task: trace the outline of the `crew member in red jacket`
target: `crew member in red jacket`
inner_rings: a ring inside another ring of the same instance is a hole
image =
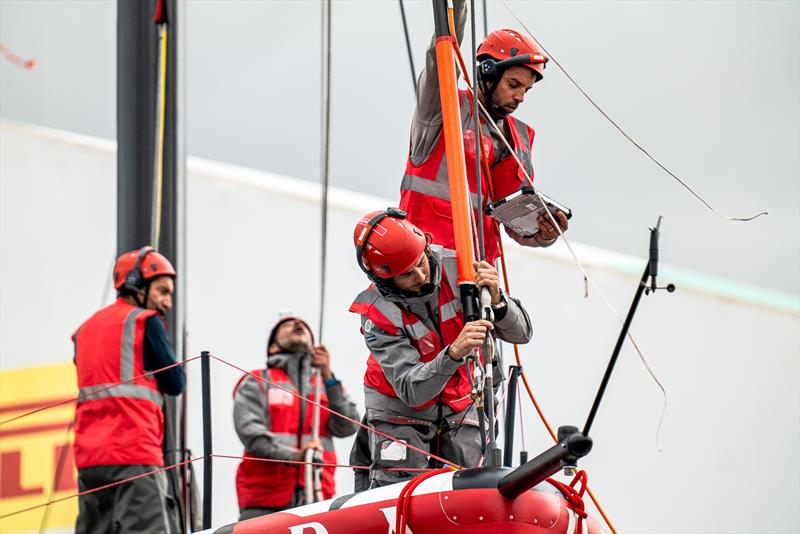
[[[401,187],[400,208],[408,214],[408,219],[423,231],[432,235],[433,242],[450,249],[455,249],[452,221],[447,164],[442,126],[442,117],[434,37],[426,56],[426,65],[418,80],[417,104],[411,127],[409,154]],[[534,84],[543,78],[547,57],[534,41],[514,30],[502,29],[490,33],[477,50],[477,62],[487,67],[478,84],[478,98],[487,110],[491,119],[502,132],[529,176],[533,179],[532,148],[534,137],[534,128],[511,116]],[[481,115],[481,128],[491,173],[491,184],[485,173],[481,171],[483,204],[500,199],[526,185],[525,174],[500,137]],[[473,114],[467,96],[468,90],[459,92],[466,167],[473,205],[477,208],[475,170],[476,148]],[[508,235],[524,246],[545,247],[554,243],[560,235],[548,216],[539,217],[539,233],[527,238],[507,229]],[[491,264],[500,254],[500,237],[493,219],[484,215],[486,257]],[[466,1],[454,0],[454,14],[457,37],[461,43],[467,12]],[[531,60],[503,67],[502,61],[529,54]],[[563,212],[557,210],[554,214],[564,232],[567,228],[567,218]]]
[[[471,388],[465,357],[483,344],[488,329],[492,329],[500,339],[513,343],[526,343],[532,338],[532,326],[528,315],[519,301],[508,296],[499,288],[497,272],[487,261],[476,263],[476,286],[490,290],[494,321],[480,320],[465,323],[457,285],[458,269],[454,252],[430,243],[429,237],[408,221],[402,211],[391,208],[387,211],[370,213],[359,221],[354,232],[358,263],[373,283],[357,296],[349,310],[361,316],[361,330],[370,353],[364,378],[366,418],[370,426],[401,441],[390,440],[377,433],[357,437],[350,461],[355,465],[370,465],[369,486],[373,488],[409,479],[430,466],[428,456],[403,445],[407,443],[464,467],[478,467],[485,446],[480,439],[479,414],[470,396]],[[356,489],[365,489],[367,482],[362,476],[356,476]],[[495,366],[493,374],[498,384],[503,370]],[[368,444],[369,453],[362,449]]]
[[[176,358],[164,325],[164,315],[172,306],[175,270],[169,261],[150,246],[120,255],[114,270],[114,286],[119,293],[116,302],[100,310],[80,326],[73,337],[80,398],[77,402],[74,445],[79,487],[82,492],[156,470],[163,465],[162,442],[163,427],[162,394],[177,395],[183,391],[185,382],[183,369],[179,366],[142,378],[142,374],[175,364]],[[166,473],[160,472],[79,497],[79,514],[76,526],[76,533],[180,533],[178,506],[169,492]]]
[[[319,403],[354,420],[360,419],[355,405],[331,370],[329,353],[323,345],[314,345],[313,335],[306,322],[297,317],[288,316],[281,318],[271,331],[268,339],[266,368],[258,369],[242,377],[234,390],[234,423],[237,433],[245,448],[245,457],[279,460],[304,461],[307,448],[321,449],[323,463],[336,465],[337,461],[332,437],[346,437],[356,432],[357,424],[329,413],[325,408],[320,410],[319,441],[312,440],[312,429],[314,405],[303,401],[291,391],[315,401],[312,367],[318,368],[324,385],[321,389]],[[304,466],[255,460],[242,460],[237,470],[236,485],[241,521],[303,504],[304,495]],[[325,500],[333,497],[335,491],[333,466],[322,469],[322,495]]]

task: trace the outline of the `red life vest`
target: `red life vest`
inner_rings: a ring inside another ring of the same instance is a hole
[[[305,485],[304,474],[304,466],[254,460],[243,460],[237,469],[236,484],[239,508],[254,507],[281,508],[290,504],[297,488],[303,489]],[[259,380],[260,391],[267,399],[269,408],[270,430],[281,443],[299,448],[302,444],[312,438],[313,420],[313,404],[307,403],[303,428],[301,438],[299,434],[299,428],[302,400],[295,395]],[[324,464],[337,464],[337,459],[328,429],[329,412],[321,408],[319,423],[320,440],[324,449],[322,456]],[[283,369],[273,367],[268,369],[268,377],[263,370],[256,370],[251,372],[285,389],[296,392],[297,388]],[[325,499],[332,498],[335,493],[334,467],[322,467],[322,494]],[[319,403],[323,406],[328,406],[328,399],[322,387]],[[234,388],[234,397],[242,382],[250,375],[245,375]],[[316,401],[313,389],[305,397]],[[255,455],[245,450],[243,456],[257,458]],[[316,383],[312,378],[312,385]]]
[[[425,363],[434,359],[446,345],[451,344],[458,336],[464,325],[463,313],[456,294],[457,266],[454,258],[442,258],[442,277],[439,287],[438,310],[441,339],[436,331],[431,331],[420,318],[397,304],[384,299],[373,285],[359,295],[351,306],[349,310],[367,317],[372,322],[390,335],[396,335],[402,331],[409,338],[419,354],[421,362]],[[471,388],[465,367],[461,366],[458,370],[448,381],[440,394],[421,405],[412,408],[422,410],[440,401],[459,413],[473,401],[469,397]],[[377,360],[370,354],[364,379],[364,385],[377,390],[382,394],[398,398],[396,391],[385,375]]]
[[[433,242],[449,249],[455,249],[454,237],[444,136],[440,133],[433,150],[429,157],[418,165],[413,164],[410,154],[401,186],[400,208],[408,214],[408,219],[425,232],[433,234]],[[489,178],[482,172],[482,198],[484,206],[493,200],[498,200],[514,192],[527,182],[524,173],[511,154],[496,162],[490,127],[482,121],[481,128],[492,179],[494,198],[489,200]],[[474,121],[466,91],[460,91],[460,101],[466,170],[473,206],[477,206],[475,171],[476,159]],[[509,115],[504,119],[511,134],[509,141],[532,180],[534,175],[531,160],[531,152],[535,132],[531,127]],[[484,215],[485,247],[487,260],[492,263],[500,254],[500,237],[497,226],[491,217]]]
[[[80,327],[73,337],[75,344],[75,358],[80,399],[77,403],[74,446],[76,466],[80,469],[100,465],[163,465],[162,441],[163,427],[162,396],[152,375],[121,384],[145,373],[143,359],[143,343],[146,320],[158,312],[128,304],[120,297],[116,302],[96,313]]]

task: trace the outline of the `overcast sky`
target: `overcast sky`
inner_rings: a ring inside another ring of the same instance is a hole
[[[574,210],[569,236],[578,241],[639,256],[647,255],[647,227],[664,214],[661,259],[669,264],[795,294],[800,290],[800,2],[508,2],[534,34],[600,104],[644,146],[721,211],[740,217],[767,209],[771,215],[749,223],[725,222],[712,213],[628,143],[575,89],[553,63],[516,114],[535,128],[534,162],[538,187]],[[320,86],[319,71],[320,3],[296,1],[188,1],[186,7],[187,149],[188,153],[314,181],[319,179]],[[0,41],[25,59],[36,58],[37,68],[27,72],[0,58],[0,112],[3,117],[115,139],[116,2],[31,1],[1,0],[0,5]],[[397,1],[333,1],[332,185],[396,199],[405,163],[414,97]],[[430,1],[405,2],[416,66],[420,66],[433,28]],[[500,2],[488,2],[489,27],[520,27]]]

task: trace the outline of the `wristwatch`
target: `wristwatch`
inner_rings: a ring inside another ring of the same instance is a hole
[[[493,310],[497,310],[502,309],[507,307],[507,298],[505,292],[502,288],[499,288],[500,302],[496,304],[492,304],[491,307]]]

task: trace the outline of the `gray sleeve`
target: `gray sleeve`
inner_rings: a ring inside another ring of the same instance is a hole
[[[262,393],[257,380],[251,376],[247,376],[235,392],[233,413],[235,429],[246,450],[254,455],[259,457],[286,460],[292,459],[298,449],[281,443],[270,430],[271,426],[267,396]]]
[[[435,47],[436,39],[434,34],[426,54],[425,67],[418,80],[417,87],[417,104],[411,127],[410,154],[413,163],[417,165],[426,159],[432,152],[442,128],[442,118]],[[457,38],[460,45],[462,41],[467,14],[467,7],[466,0],[454,0],[454,19]]]
[[[329,408],[354,420],[360,420],[360,416],[357,410],[355,403],[345,391],[341,383],[337,383],[331,386],[325,386],[326,393],[328,400]],[[338,437],[345,437],[354,434],[358,429],[358,425],[331,413],[327,425],[329,433],[333,436]]]
[[[513,298],[507,297],[508,308],[506,314],[502,319],[494,323],[497,335],[501,339],[507,342],[517,344],[523,344],[528,343],[531,339],[533,334],[533,330],[529,315],[518,300]]]
[[[387,380],[393,387],[401,401],[411,407],[420,406],[440,394],[448,381],[462,364],[453,360],[445,354],[445,348],[432,360],[426,363],[421,362],[419,353],[402,331],[396,335],[390,335],[373,324],[368,331],[365,327],[366,318],[362,315],[362,329],[364,329],[366,344],[373,356],[381,367]]]

